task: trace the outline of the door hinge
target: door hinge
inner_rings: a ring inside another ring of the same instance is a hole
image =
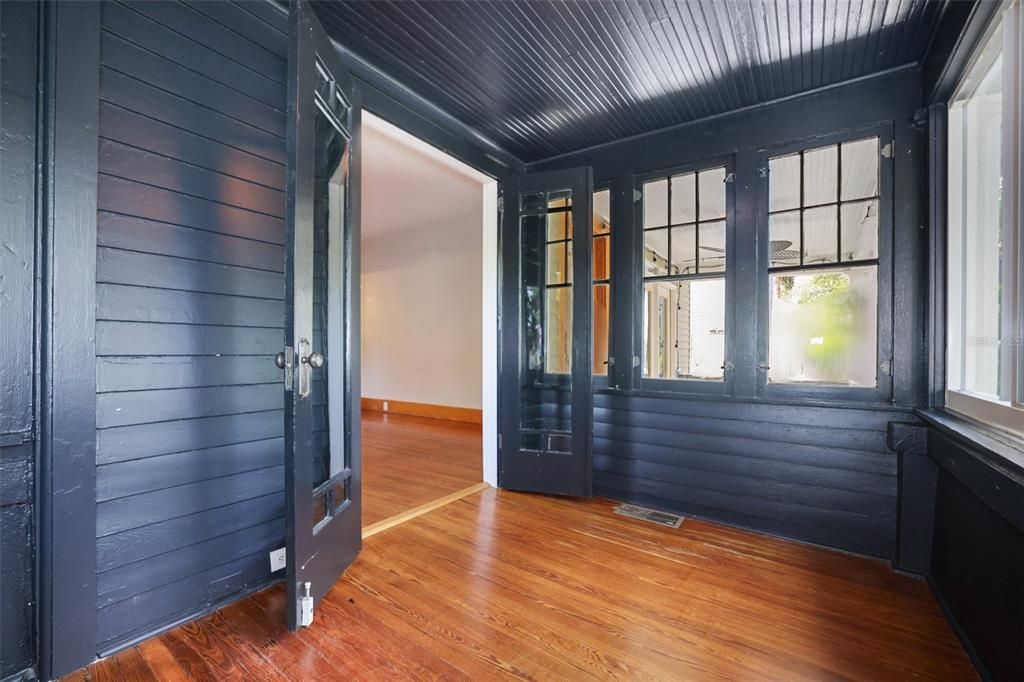
[[[881,154],[882,158],[890,159],[893,158],[893,143],[890,141],[883,146],[881,150]]]
[[[314,601],[311,595],[311,583],[306,581],[303,585],[303,595],[299,597],[298,612],[298,625],[301,627],[307,627],[311,626],[313,622],[314,606]]]
[[[634,202],[638,202],[642,200],[643,195],[641,190],[637,189],[634,189],[633,196],[633,198]]]
[[[882,374],[886,376],[892,376],[892,360],[886,360],[881,363],[880,364],[879,368]]]
[[[503,214],[504,208],[504,196],[499,194],[497,201],[497,207],[499,215]]]
[[[758,170],[758,176],[761,178],[767,178],[769,173],[769,171],[768,167],[760,167],[756,170]]]
[[[734,181],[734,173],[730,172],[731,173],[728,173],[724,180],[725,183],[733,183]]]

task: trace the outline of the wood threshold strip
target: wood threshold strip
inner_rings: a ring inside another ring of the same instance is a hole
[[[365,539],[375,534],[389,529],[471,495],[489,488],[489,484],[481,482],[436,499],[419,506],[369,525],[362,530],[362,538]]]

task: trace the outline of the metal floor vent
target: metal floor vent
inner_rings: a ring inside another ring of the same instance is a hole
[[[627,517],[646,521],[672,528],[679,528],[685,518],[680,515],[669,513],[628,504],[620,504],[613,510],[616,514]]]

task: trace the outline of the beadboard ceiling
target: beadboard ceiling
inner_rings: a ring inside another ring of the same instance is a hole
[[[316,11],[330,34],[345,47],[528,163],[622,138],[766,102],[920,61],[948,0],[690,0],[568,1],[316,0]]]

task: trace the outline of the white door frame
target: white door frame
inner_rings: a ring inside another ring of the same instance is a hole
[[[482,459],[483,481],[492,486],[497,486],[498,423],[497,406],[498,380],[498,340],[497,335],[498,313],[498,180],[483,173],[437,148],[364,109],[362,119],[363,125],[402,143],[479,183],[482,194],[482,214],[481,218],[482,240],[481,256],[482,260],[482,331],[481,335],[482,351]]]

